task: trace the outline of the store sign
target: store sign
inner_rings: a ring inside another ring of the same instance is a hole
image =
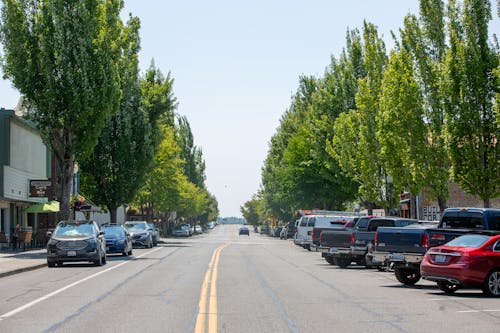
[[[50,180],[30,180],[30,197],[48,197],[52,187],[52,181]]]

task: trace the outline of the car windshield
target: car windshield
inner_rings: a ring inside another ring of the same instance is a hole
[[[89,236],[94,234],[94,230],[91,224],[86,223],[84,224],[65,223],[63,224],[59,224],[55,231],[55,235],[57,236],[70,237],[76,237]]]
[[[110,236],[119,237],[123,236],[123,229],[120,227],[104,227],[103,230],[104,231],[106,236]]]
[[[141,231],[146,230],[146,225],[143,223],[127,223],[129,224],[125,224],[126,228],[132,230]]]
[[[478,248],[484,244],[489,238],[489,236],[483,235],[465,235],[456,238],[446,244],[448,246],[463,247]]]

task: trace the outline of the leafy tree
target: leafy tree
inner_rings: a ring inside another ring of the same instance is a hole
[[[500,90],[500,86],[495,72],[499,65],[499,47],[494,47],[488,43],[488,23],[491,19],[490,1],[474,0],[464,0],[461,7],[453,0],[449,4],[449,32],[450,48],[447,53],[446,64],[446,79],[445,91],[448,98],[446,102],[446,117],[453,176],[465,191],[482,199],[485,207],[490,207],[490,198],[495,198],[500,194],[499,149],[498,140],[499,136],[498,113],[498,100],[494,97]]]
[[[253,196],[252,199],[244,203],[244,205],[240,207],[240,210],[247,223],[253,225],[255,229],[259,224],[265,220],[264,212],[265,210],[264,203],[265,205],[264,199],[262,195],[263,194],[261,191]]]
[[[428,171],[426,167],[427,153],[428,131],[424,119],[423,101],[419,86],[415,79],[412,56],[404,50],[391,52],[388,67],[384,73],[382,84],[382,90],[380,98],[380,112],[377,116],[377,139],[380,145],[380,157],[384,162],[385,170],[393,176],[396,193],[406,189],[417,195],[426,184],[425,179]]]
[[[116,46],[120,31],[119,13],[123,5],[122,0],[101,0],[93,1],[59,0],[42,1],[28,0],[3,0],[1,34],[4,50],[3,70],[6,78],[11,79],[14,85],[21,93],[31,107],[29,116],[38,124],[44,142],[53,151],[58,167],[58,197],[61,203],[60,217],[68,220],[70,213],[70,190],[75,159],[82,160],[91,152],[97,141],[108,117],[118,109],[120,94],[118,75],[116,68],[120,52]]]
[[[444,5],[442,1],[430,0],[420,0],[420,19],[411,14],[405,18],[404,27],[401,31],[402,41],[402,47],[413,55],[414,63],[414,75],[419,87],[423,99],[422,104],[424,113],[423,118],[427,127],[427,144],[425,149],[427,157],[422,166],[425,171],[422,176],[426,183],[431,189],[439,204],[441,211],[446,207],[446,201],[449,195],[449,178],[450,162],[446,145],[445,127],[445,114],[444,110],[445,100],[441,87],[443,83],[443,76],[444,58],[447,48],[445,34],[444,11]]]
[[[204,187],[205,177],[205,163],[202,157],[202,151],[194,145],[194,138],[188,121],[185,116],[177,116],[178,123],[176,129],[176,136],[179,146],[181,147],[180,156],[185,162],[184,167],[184,173],[188,178],[188,180],[200,187]]]

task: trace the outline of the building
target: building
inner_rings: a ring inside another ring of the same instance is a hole
[[[50,186],[48,186],[51,175],[51,158],[49,150],[42,140],[39,132],[34,124],[17,115],[14,110],[8,110],[1,108],[0,113],[0,231],[10,241],[11,233],[15,225],[19,224],[21,228],[37,229],[37,217],[34,213],[29,219],[27,209],[35,204],[48,202]],[[30,192],[30,183],[37,186],[35,192]],[[38,181],[37,185],[32,181]]]

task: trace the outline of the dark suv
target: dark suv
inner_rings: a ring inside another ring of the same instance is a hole
[[[60,266],[65,262],[75,262],[84,261],[93,262],[95,265],[100,266],[106,263],[106,243],[104,235],[99,226],[95,221],[81,220],[83,221],[63,221],[59,222],[54,232],[47,235],[51,237],[47,245],[47,261],[48,267],[54,267],[56,264]]]

